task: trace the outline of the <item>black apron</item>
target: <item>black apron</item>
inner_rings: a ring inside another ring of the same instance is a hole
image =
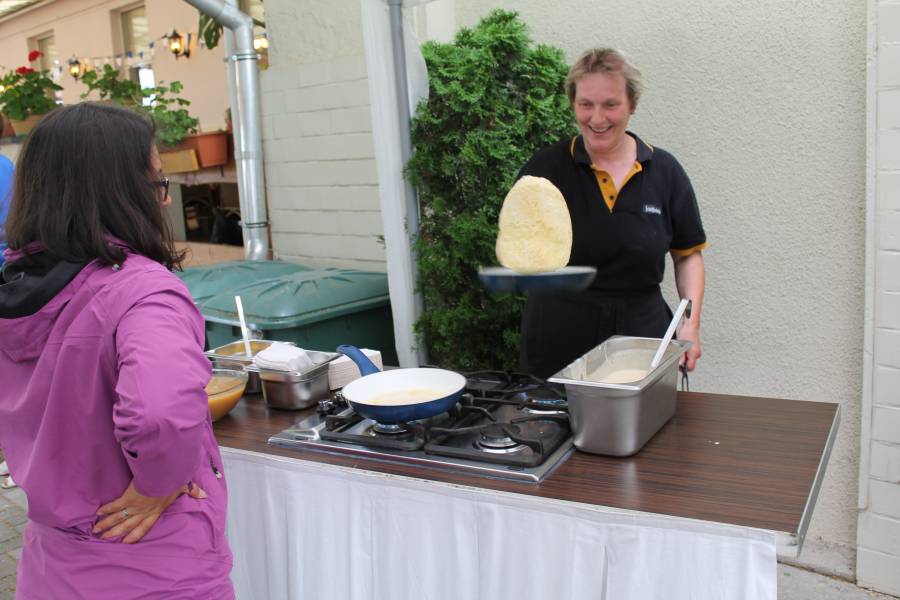
[[[606,292],[591,290],[579,293],[556,296],[530,295],[523,313],[520,348],[520,368],[525,372],[544,378],[551,376],[613,335],[662,338],[672,318],[672,313],[658,288],[649,292]]]

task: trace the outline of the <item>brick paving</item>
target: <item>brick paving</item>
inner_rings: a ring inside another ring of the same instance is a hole
[[[16,575],[16,569],[21,552],[21,541],[27,520],[26,515],[26,500],[24,492],[19,488],[0,489],[0,600],[13,600],[14,596]]]

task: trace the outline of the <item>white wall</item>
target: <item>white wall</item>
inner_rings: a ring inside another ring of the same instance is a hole
[[[266,158],[266,180],[273,249],[277,257],[309,265],[385,270],[384,246],[378,241],[382,231],[374,155],[359,2],[355,0],[330,2],[323,0],[266,0],[266,10],[270,44],[270,68],[262,74],[264,151]]]
[[[881,0],[870,0],[870,62],[868,92],[871,104],[869,108],[869,195],[867,202],[871,212],[868,221],[869,238],[867,248],[866,390],[862,413],[864,434],[861,445],[860,510],[858,525],[857,577],[860,584],[900,596],[900,3]]]
[[[702,328],[704,355],[691,387],[702,391],[838,402],[843,405],[843,420],[801,560],[850,576],[854,566],[862,340],[865,131],[865,3],[841,2],[794,3],[771,0],[750,3],[698,0],[665,3],[654,0],[635,0],[625,3],[599,3],[580,0],[515,0],[497,1],[455,0],[460,24],[473,25],[493,7],[519,10],[535,40],[562,48],[571,62],[585,47],[607,45],[626,50],[642,69],[646,89],[631,126],[643,138],[676,154],[695,184],[711,248],[706,253],[708,276]]]

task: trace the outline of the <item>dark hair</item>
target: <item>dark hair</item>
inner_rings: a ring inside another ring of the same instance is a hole
[[[32,131],[23,147],[17,163],[13,196],[7,228],[9,247],[27,251],[29,244],[38,243],[50,255],[72,262],[83,262],[98,259],[107,265],[125,261],[125,251],[111,243],[110,236],[117,238],[137,252],[170,268],[179,268],[184,255],[176,250],[159,195],[160,190],[151,161],[155,131],[149,119],[129,110],[90,102],[57,108],[45,116]]]

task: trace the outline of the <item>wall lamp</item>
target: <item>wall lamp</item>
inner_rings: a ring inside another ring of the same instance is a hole
[[[168,48],[176,58],[182,57],[189,58],[190,54],[190,48],[191,34],[182,35],[173,29],[171,33],[166,36],[168,40]]]
[[[84,75],[85,71],[85,66],[81,61],[74,57],[72,57],[67,61],[69,74],[77,81],[79,79]]]
[[[261,33],[254,37],[253,43],[254,49],[258,52],[266,52],[269,46],[267,37],[266,33]]]

